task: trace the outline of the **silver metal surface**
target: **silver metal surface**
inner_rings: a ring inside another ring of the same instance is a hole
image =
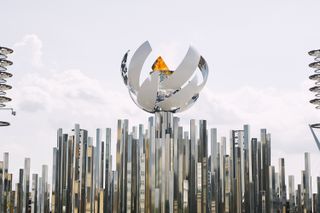
[[[315,74],[309,76],[309,79],[315,81],[315,86],[314,86],[309,89],[310,91],[315,93],[315,98],[311,100],[310,99],[310,103],[315,105],[316,107],[316,109],[320,109],[320,50],[313,50],[308,53],[309,55],[314,57],[315,62],[309,64],[309,67],[315,69],[314,72]],[[320,129],[320,123],[316,123],[314,124],[310,124],[309,127],[311,131],[317,146],[320,151],[320,145],[319,138],[316,134],[315,129]]]
[[[5,79],[13,77],[12,76],[12,74],[4,71],[0,71],[0,83],[4,83],[7,81]]]
[[[118,120],[116,155],[116,170],[112,172],[111,137],[111,130],[107,128],[103,138],[99,129],[96,134],[97,146],[93,145],[94,138],[89,136],[88,132],[76,124],[74,130],[70,133],[64,132],[60,128],[57,132],[57,144],[53,150],[52,183],[51,188],[48,178],[48,166],[42,166],[42,175],[30,174],[30,159],[26,159],[24,168],[19,170],[19,182],[14,187],[12,175],[9,169],[9,154],[4,152],[3,159],[0,163],[0,198],[1,212],[34,212],[103,212],[107,213],[116,212],[219,212],[226,213],[259,212],[319,212],[312,204],[318,202],[317,196],[320,192],[320,177],[317,178],[317,192],[312,190],[312,183],[310,154],[305,153],[304,162],[305,167],[297,190],[294,185],[293,176],[289,176],[289,200],[287,196],[288,185],[286,184],[285,159],[279,159],[279,166],[277,170],[271,163],[271,138],[269,133],[263,128],[259,139],[250,137],[248,124],[243,129],[231,131],[230,146],[226,149],[226,137],[219,139],[216,129],[207,129],[206,121],[191,120],[189,128],[181,126],[177,117],[172,112],[156,112],[149,120],[148,126],[144,130],[143,125],[135,126],[129,127],[129,120]],[[99,178],[94,175],[99,171],[106,176]],[[211,143],[211,152],[207,149]],[[105,138],[106,143],[101,139]]]
[[[8,97],[6,97],[6,91],[12,89],[12,86],[11,86],[7,84],[6,85],[7,79],[12,77],[12,74],[8,72],[7,71],[7,66],[9,66],[13,64],[11,61],[7,60],[7,55],[12,53],[14,51],[10,49],[5,47],[0,47],[0,110],[4,110],[8,108],[3,108],[7,105],[4,103],[10,102],[12,99]],[[8,126],[10,124],[7,122],[1,121],[1,125],[0,126]],[[15,113],[12,109],[12,114],[15,115]]]
[[[5,47],[0,47],[0,54],[7,55],[13,53],[13,50],[9,48]]]
[[[313,136],[315,140],[317,146],[320,151],[320,142],[318,137],[315,132],[315,129],[320,129],[320,123],[315,123],[317,124],[310,124],[309,126]]]
[[[6,95],[6,92],[4,91],[9,90],[13,87],[12,86],[4,84],[1,84],[0,82],[0,95]]]
[[[1,96],[0,96],[0,103],[4,103],[12,101],[10,100],[12,99],[7,97]]]
[[[315,69],[314,72],[315,74],[312,75],[308,78],[315,81],[315,86],[311,88],[310,89],[311,92],[314,92],[316,97],[320,97],[320,87],[317,85],[320,85],[320,50],[314,50],[309,52],[309,55],[315,57],[315,62],[309,64],[309,67]],[[310,100],[310,103],[316,105],[316,108],[319,109],[320,107],[320,99],[317,98],[315,99]]]
[[[8,122],[0,121],[0,127],[3,126],[9,126],[11,124]]]
[[[11,89],[12,87],[12,86],[4,84],[0,84],[0,91],[7,90]]]
[[[127,68],[129,50],[123,57],[121,65],[121,73],[124,83],[128,88],[130,96],[132,99],[139,107],[148,112],[153,113],[161,111],[170,112],[180,112],[185,110],[192,106],[199,97],[199,93],[206,83],[209,71],[208,66],[204,58],[192,47],[190,47],[186,55],[176,70],[171,72],[172,74],[164,76],[164,74],[157,72],[151,72],[149,77],[140,84],[139,80],[144,63],[151,52],[152,48],[147,40],[136,50],[131,59],[128,67]],[[201,82],[198,82],[197,70],[200,69]]]
[[[10,61],[5,59],[0,59],[0,66],[5,67],[9,66],[13,64],[14,63]]]

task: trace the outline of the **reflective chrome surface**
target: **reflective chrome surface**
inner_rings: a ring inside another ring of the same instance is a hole
[[[308,90],[315,93],[315,98],[311,100],[310,99],[310,103],[316,105],[316,109],[320,109],[320,50],[313,50],[308,53],[309,55],[314,57],[315,62],[309,64],[309,67],[315,69],[314,72],[314,74],[309,76],[309,79],[315,81],[315,86],[312,87]],[[314,124],[310,124],[309,126],[318,148],[320,151],[320,144],[319,139],[315,131],[316,129],[320,129],[320,123],[316,123]]]
[[[0,121],[0,127],[5,126],[9,126],[10,124],[10,123],[2,121]]]
[[[7,79],[12,77],[12,74],[8,72],[7,71],[7,67],[13,64],[11,61],[7,60],[7,55],[12,53],[13,51],[14,50],[4,47],[0,47],[0,110],[11,110],[14,115],[15,113],[12,108],[4,108],[6,105],[6,103],[11,101],[12,99],[6,96],[8,90],[12,89],[12,86],[7,84],[6,85]],[[9,124],[8,122],[0,121],[0,126],[8,126]]]
[[[171,112],[180,112],[189,108],[198,98],[200,92],[206,83],[209,71],[208,66],[204,58],[192,47],[190,47],[186,55],[176,70],[170,71],[170,75],[165,75],[160,72],[151,72],[149,77],[140,84],[140,77],[143,66],[152,49],[148,41],[146,41],[135,51],[131,59],[128,67],[127,68],[129,50],[124,56],[121,65],[121,73],[124,83],[128,87],[130,95],[133,100],[139,107],[148,112],[152,113],[160,111]],[[201,82],[198,82],[197,70],[199,70],[201,75]]]
[[[314,57],[315,62],[309,64],[309,67],[315,69],[314,72],[316,74],[310,75],[309,79],[315,81],[315,86],[311,88],[310,87],[310,91],[315,93],[315,95],[317,98],[310,100],[310,103],[316,105],[316,109],[320,109],[320,99],[317,97],[320,97],[320,50],[313,50],[308,53],[309,55]]]
[[[7,55],[13,53],[13,50],[9,48],[5,47],[1,47],[0,45],[0,54],[5,55]]]

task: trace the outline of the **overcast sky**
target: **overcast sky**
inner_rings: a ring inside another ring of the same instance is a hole
[[[0,159],[5,151],[10,152],[10,171],[17,175],[18,169],[23,166],[23,157],[31,157],[32,172],[39,172],[43,163],[48,164],[51,169],[52,149],[56,142],[56,130],[62,127],[66,133],[73,128],[74,123],[80,123],[81,127],[89,130],[89,134],[93,136],[96,128],[112,127],[114,137],[117,118],[128,118],[131,125],[146,124],[149,114],[137,108],[130,99],[127,89],[123,84],[119,69],[122,57],[128,49],[134,50],[147,39],[154,49],[145,66],[147,71],[158,55],[162,55],[168,66],[173,70],[180,63],[190,45],[194,46],[207,60],[210,70],[208,82],[196,104],[186,112],[178,114],[185,126],[190,118],[207,119],[209,127],[217,127],[219,136],[229,136],[230,129],[240,129],[245,124],[251,124],[251,137],[259,137],[259,128],[266,128],[272,135],[272,163],[277,167],[279,157],[286,158],[286,174],[296,174],[296,183],[300,182],[301,171],[304,167],[304,152],[310,152],[312,161],[312,176],[320,175],[320,156],[308,127],[309,123],[320,121],[320,114],[307,102],[313,97],[307,89],[313,84],[307,78],[313,71],[307,67],[314,60],[306,54],[309,50],[320,48],[320,30],[318,26],[320,1],[298,0],[234,1],[121,1],[16,1],[1,1],[1,23],[0,46],[8,46],[16,51],[10,58],[15,64],[9,68],[15,77],[9,81],[15,88],[9,92],[18,115],[14,117],[6,112],[0,112],[0,118],[12,122],[10,127],[0,128]],[[116,146],[113,139],[113,155]]]

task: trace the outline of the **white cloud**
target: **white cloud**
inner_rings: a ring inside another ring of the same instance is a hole
[[[286,91],[275,88],[256,89],[248,86],[240,88],[235,91],[219,92],[215,92],[208,89],[204,90],[200,97],[198,102],[194,108],[187,113],[187,116],[192,116],[192,114],[199,114],[195,117],[210,118],[208,121],[211,126],[219,126],[231,128],[238,124],[238,128],[247,123],[253,127],[253,136],[259,136],[258,128],[267,128],[272,134],[275,140],[273,146],[279,149],[285,148],[289,152],[300,153],[303,146],[311,151],[314,147],[313,140],[308,128],[308,124],[316,121],[320,121],[320,117],[316,110],[308,103],[308,91],[305,84],[303,84],[295,90]]]
[[[42,42],[37,35],[33,34],[31,34],[24,36],[24,37],[21,41],[16,43],[14,46],[14,47],[17,53],[18,52],[21,50],[23,50],[23,52],[19,54],[23,54],[26,60],[24,61],[30,61],[30,62],[33,66],[37,68],[41,68],[43,66],[42,55],[42,46],[43,46]]]

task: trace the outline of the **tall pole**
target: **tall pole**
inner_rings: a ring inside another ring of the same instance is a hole
[[[315,69],[314,72],[314,74],[309,76],[309,79],[315,81],[315,86],[314,86],[309,89],[310,91],[315,93],[315,98],[311,100],[310,99],[310,103],[316,105],[316,109],[320,109],[320,50],[313,50],[308,53],[308,54],[313,57],[315,61],[314,62],[309,64],[309,67]],[[316,134],[314,130],[316,129],[320,129],[320,123],[315,123],[309,125],[311,131],[316,143],[319,150],[320,150],[320,144],[319,139]]]

